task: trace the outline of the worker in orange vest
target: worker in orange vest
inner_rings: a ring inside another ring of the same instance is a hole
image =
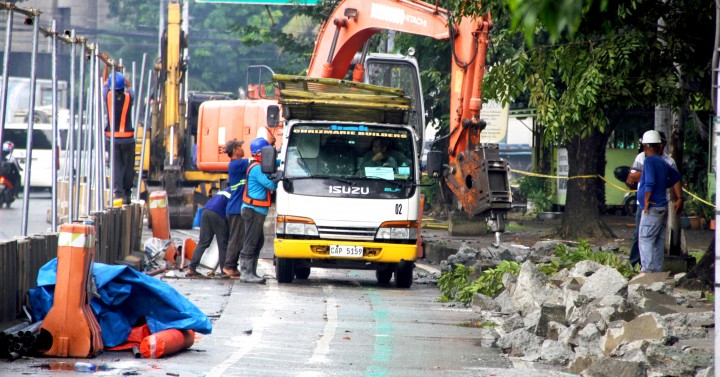
[[[115,199],[121,198],[124,204],[130,204],[131,191],[133,187],[135,150],[135,143],[134,130],[131,117],[133,104],[135,95],[133,90],[127,86],[125,77],[117,71],[113,76],[109,77],[103,89],[103,97],[105,102],[107,118],[105,126],[106,152],[110,153],[111,132],[114,134],[114,158],[112,162],[114,168],[113,181],[113,195]],[[112,79],[115,84],[115,101],[112,103]],[[114,113],[114,124],[111,131],[110,124]]]
[[[270,178],[262,172],[260,164],[262,160],[261,155],[261,148],[272,145],[264,138],[260,137],[253,140],[250,145],[251,154],[253,159],[248,169],[247,182],[244,188],[241,214],[245,227],[245,238],[241,255],[241,274],[240,278],[241,282],[264,284],[266,279],[258,276],[256,272],[259,255],[264,243],[263,225],[271,204],[271,192],[275,190],[282,175],[281,171],[275,178]]]

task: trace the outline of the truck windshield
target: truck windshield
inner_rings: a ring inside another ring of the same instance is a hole
[[[414,180],[415,168],[413,162],[414,151],[412,134],[406,129],[358,125],[302,124],[293,126],[288,145],[285,172],[287,178],[334,178],[342,180],[353,179],[367,179],[405,182]]]

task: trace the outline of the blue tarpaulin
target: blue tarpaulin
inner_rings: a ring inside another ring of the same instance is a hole
[[[102,339],[105,347],[112,347],[125,343],[133,326],[137,325],[144,318],[152,334],[167,329],[191,330],[204,334],[211,334],[212,326],[207,316],[188,300],[165,282],[134,270],[128,266],[94,263],[93,272],[99,296],[91,299],[91,307],[102,329]],[[57,259],[53,259],[40,269],[37,281],[37,288],[29,290],[29,297],[34,321],[42,320],[52,307],[56,280]]]

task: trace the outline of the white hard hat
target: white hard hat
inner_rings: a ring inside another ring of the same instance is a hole
[[[647,131],[643,134],[642,141],[643,144],[660,144],[661,142],[661,138],[659,132],[654,130],[649,130],[651,131]]]

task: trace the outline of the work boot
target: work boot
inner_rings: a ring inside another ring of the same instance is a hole
[[[257,256],[252,258],[243,258],[241,262],[241,272],[240,281],[247,283],[264,284],[266,280],[256,275],[255,271],[257,260]]]

